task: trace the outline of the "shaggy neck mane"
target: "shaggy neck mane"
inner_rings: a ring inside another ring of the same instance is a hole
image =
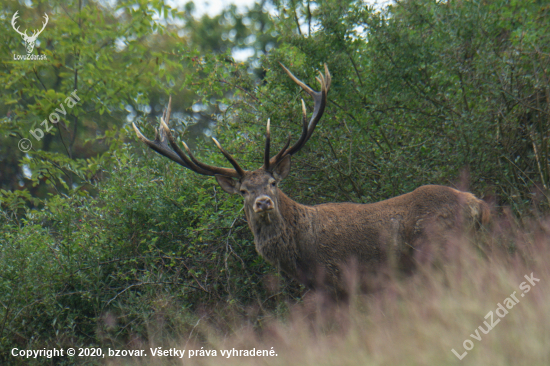
[[[260,237],[267,239],[279,237],[287,230],[289,225],[296,226],[291,223],[297,224],[297,217],[301,215],[297,212],[303,209],[304,206],[294,201],[287,196],[280,190],[278,190],[277,208],[270,212],[258,215],[251,208],[247,207],[245,211],[250,228],[255,237]]]
[[[279,266],[288,273],[292,274],[296,273],[296,261],[298,252],[297,241],[294,235],[301,219],[304,215],[305,206],[299,204],[288,197],[280,190],[278,190],[277,209],[263,215],[258,215],[254,213],[250,207],[246,207],[246,215],[250,228],[254,235],[256,248],[258,252],[274,265]]]

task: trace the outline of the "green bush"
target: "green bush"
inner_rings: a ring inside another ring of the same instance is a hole
[[[2,270],[0,300],[6,307],[3,312],[2,349],[20,348],[98,346],[111,342],[123,344],[136,335],[147,339],[150,324],[156,321],[165,310],[172,309],[171,316],[163,317],[174,334],[165,334],[173,337],[195,321],[199,310],[214,312],[222,306],[242,314],[247,307],[260,306],[264,312],[279,305],[266,299],[272,295],[265,284],[267,276],[278,277],[275,269],[265,263],[256,253],[252,237],[240,210],[241,200],[220,192],[215,180],[198,176],[148,152],[139,159],[134,147],[129,146],[116,151],[116,161],[109,178],[96,186],[97,194],[94,198],[77,196],[68,197],[54,196],[46,201],[43,209],[30,211],[19,223],[12,220],[2,223],[0,245],[0,258]],[[282,280],[277,301],[296,292],[296,285]],[[4,362],[14,361],[9,355],[2,353]]]
[[[226,167],[227,163],[202,133],[190,134],[194,127],[189,107],[199,101],[203,107],[197,118],[217,125],[210,130],[247,170],[261,167],[266,119],[271,118],[274,149],[282,145],[289,131],[297,139],[301,124],[300,98],[304,98],[311,113],[311,100],[282,72],[279,61],[314,88],[318,87],[314,77],[326,62],[334,79],[323,119],[306,147],[293,157],[293,169],[282,189],[296,201],[307,204],[336,201],[373,202],[405,193],[423,184],[444,184],[470,190],[524,215],[548,208],[549,161],[548,156],[548,78],[550,29],[546,20],[550,8],[542,2],[502,1],[435,2],[424,0],[401,1],[381,11],[364,6],[363,2],[329,0],[317,3],[274,1],[280,17],[274,20],[281,46],[262,59],[261,72],[253,65],[231,61],[229,53],[203,55],[175,36],[174,25],[157,35],[158,25],[150,26],[155,13],[143,0],[137,11],[127,3],[121,6],[134,15],[91,42],[60,38],[56,51],[71,65],[72,46],[83,47],[82,60],[93,60],[93,45],[105,38],[115,39],[123,23],[133,30],[126,50],[109,59],[116,46],[111,41],[96,66],[91,62],[78,74],[81,82],[101,87],[90,90],[75,116],[71,138],[83,142],[66,149],[61,128],[27,155],[1,151],[6,170],[0,195],[0,346],[1,350],[144,344],[179,339],[206,316],[229,334],[244,323],[261,328],[267,318],[287,313],[287,302],[301,299],[302,289],[258,257],[241,208],[242,200],[220,191],[214,179],[197,175],[157,155],[138,142],[124,118],[123,108],[163,105],[168,93],[187,104],[176,107],[172,124],[203,161]],[[41,108],[52,105],[72,85],[74,74],[57,73],[57,60],[50,59],[45,91],[37,80],[22,77],[33,70],[25,64],[3,66],[7,93],[2,96],[2,144],[41,122]],[[135,119],[151,138],[157,112]],[[55,34],[63,34],[73,21],[67,17],[61,19]],[[0,363],[25,363],[2,351]],[[102,15],[106,10],[97,5],[86,17]],[[24,165],[33,172],[29,180],[23,176]],[[146,72],[136,67],[137,60],[144,60]],[[20,165],[17,173],[10,174],[15,160]],[[124,77],[117,81],[114,75],[124,70]],[[65,357],[54,362],[70,363]]]

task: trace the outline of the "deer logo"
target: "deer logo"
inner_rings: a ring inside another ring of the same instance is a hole
[[[28,54],[32,53],[38,36],[41,34],[47,24],[49,19],[46,13],[44,14],[45,21],[41,30],[34,30],[31,36],[27,35],[27,30],[20,33],[18,25],[16,28],[16,20],[18,17],[18,11],[12,16],[12,21],[11,23],[14,30],[21,35],[25,43],[25,45]]]

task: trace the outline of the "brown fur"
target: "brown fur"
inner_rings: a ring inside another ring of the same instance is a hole
[[[300,150],[311,136],[324,111],[331,82],[330,72],[325,64],[325,75],[320,73],[318,79],[322,91],[315,91],[298,79],[287,69],[283,68],[290,78],[312,97],[315,103],[311,120],[307,122],[305,104],[302,100],[303,125],[301,138],[290,147],[290,135],[286,145],[274,157],[270,157],[270,124],[268,119],[263,167],[254,171],[244,171],[228,152],[214,139],[217,146],[234,168],[230,169],[207,165],[197,160],[185,144],[186,153],[182,151],[165,121],[169,121],[171,110],[171,98],[162,119],[154,141],[148,140],[133,123],[138,138],[158,153],[199,174],[215,176],[220,185],[227,193],[243,195],[246,216],[255,240],[256,249],[265,259],[309,287],[316,287],[318,283],[327,284],[330,291],[341,294],[346,292],[342,267],[363,269],[374,270],[376,264],[386,259],[393,265],[398,264],[407,266],[416,261],[429,261],[436,256],[442,245],[465,227],[478,226],[489,222],[490,215],[488,205],[471,194],[442,186],[423,186],[410,193],[372,204],[330,203],[313,206],[302,205],[293,201],[277,188],[278,183],[290,173],[290,157]],[[320,275],[325,277],[325,281],[319,281]]]
[[[412,192],[380,202],[368,204],[344,203],[331,203],[309,206],[296,203],[271,183],[277,183],[288,174],[290,163],[288,158],[288,167],[284,164],[273,173],[260,170],[249,172],[237,182],[231,180],[232,185],[227,187],[228,180],[218,176],[218,181],[226,191],[232,193],[245,192],[245,211],[249,226],[254,235],[256,249],[261,256],[310,288],[315,288],[319,283],[319,275],[324,275],[324,283],[331,292],[346,293],[342,277],[342,267],[353,261],[361,267],[376,268],[377,264],[386,259],[401,262],[414,261],[415,251],[428,250],[425,243],[441,244],[466,228],[488,223],[490,216],[488,205],[471,194],[443,186],[429,185],[420,187]],[[259,196],[271,198],[274,208],[264,212],[255,212],[253,206]]]

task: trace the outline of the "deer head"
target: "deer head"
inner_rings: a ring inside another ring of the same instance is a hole
[[[214,137],[213,140],[217,147],[233,167],[232,169],[211,166],[203,163],[196,159],[186,144],[183,142],[184,151],[179,147],[168,126],[171,110],[171,97],[168,103],[168,107],[160,121],[160,125],[154,141],[147,139],[133,123],[138,138],[158,153],[199,174],[210,176],[214,176],[223,190],[229,193],[242,195],[244,199],[246,215],[249,220],[256,220],[269,219],[269,213],[277,214],[280,191],[277,187],[280,181],[286,177],[290,170],[290,162],[291,156],[300,150],[310,138],[325,109],[331,76],[325,64],[325,75],[319,73],[318,80],[321,86],[321,91],[315,91],[298,79],[285,67],[281,64],[287,75],[314,99],[314,109],[312,117],[308,123],[305,104],[302,99],[302,134],[298,140],[293,146],[289,147],[291,139],[290,133],[285,146],[274,156],[270,158],[270,123],[268,119],[264,155],[264,165],[257,170],[249,171],[243,170],[232,156],[220,144]]]
[[[49,19],[46,13],[44,14],[45,21],[41,30],[34,30],[31,36],[27,35],[27,29],[23,32],[19,32],[19,27],[16,28],[16,22],[18,11],[13,15],[11,23],[14,30],[21,35],[25,43],[25,46],[29,55],[33,51],[37,37],[44,29],[47,24]]]

